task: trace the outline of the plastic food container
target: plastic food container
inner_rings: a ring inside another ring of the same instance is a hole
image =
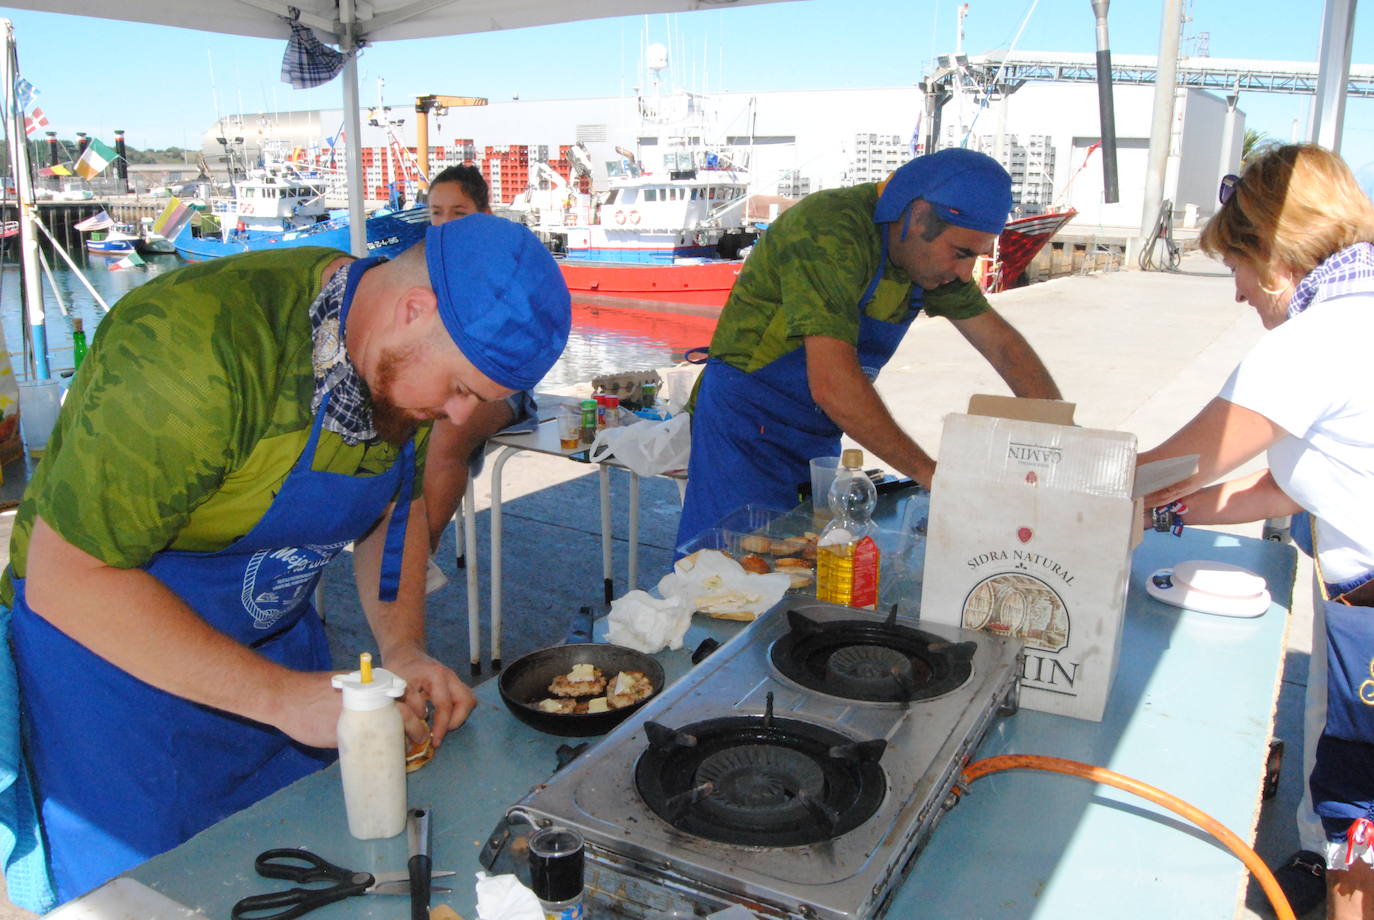
[[[773,571],[787,571],[786,565],[778,566],[780,560],[801,558],[808,561],[814,576],[814,538],[806,535],[819,535],[829,516],[815,517],[808,509],[783,512],[748,504],[721,519],[716,525],[679,546],[678,552],[686,556],[703,549],[719,550],[737,559],[751,553],[763,557]],[[910,529],[898,530],[879,528],[874,536],[881,554],[879,598],[880,605],[900,602],[905,605],[920,598],[925,546],[922,505],[903,505],[899,520],[910,524]],[[809,584],[791,589],[788,594],[815,597],[816,587],[814,578]],[[923,497],[912,500],[928,505],[928,495]],[[809,553],[801,540],[810,543]]]

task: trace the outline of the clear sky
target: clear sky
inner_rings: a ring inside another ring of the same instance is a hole
[[[359,61],[362,103],[376,104],[380,79],[384,81],[386,104],[402,107],[419,94],[481,95],[494,100],[568,98],[628,94],[639,81],[641,34],[673,48],[677,83],[694,89],[747,91],[904,85],[919,82],[935,55],[955,49],[958,4],[950,0],[803,0],[685,14],[596,20],[537,28],[378,44],[364,50]],[[0,14],[15,22],[21,72],[41,91],[36,101],[62,138],[81,130],[111,143],[114,128],[124,128],[133,147],[195,146],[219,114],[340,107],[339,80],[313,90],[293,90],[278,77],[285,42],[3,8]],[[1212,57],[1313,61],[1318,52],[1322,3],[1313,0],[1185,0],[1184,53],[1195,53],[1204,32]],[[1090,0],[970,0],[963,49],[970,54],[1012,47],[1024,51],[1095,51],[1095,30]],[[1158,50],[1162,4],[1148,0],[1114,0],[1108,17],[1113,54],[1155,54]],[[1303,96],[1244,93],[1240,101],[1249,126],[1282,141],[1305,134],[1311,101]],[[1374,102],[1349,100],[1342,152],[1355,168],[1374,162]],[[1374,61],[1374,26],[1356,21],[1353,61]]]

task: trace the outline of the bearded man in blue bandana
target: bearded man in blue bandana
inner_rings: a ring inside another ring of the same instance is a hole
[[[420,482],[429,422],[444,416],[459,424],[477,407],[535,385],[561,354],[571,327],[569,296],[554,261],[529,230],[499,218],[479,215],[428,230],[426,240],[389,263],[308,246],[229,257],[167,273],[124,296],[100,326],[17,514],[8,569],[0,586],[0,624],[8,624],[15,660],[0,661],[0,695],[11,707],[0,722],[0,797],[13,851],[4,855],[12,900],[35,911],[80,894],[331,761],[341,700],[330,684],[331,655],[311,597],[324,565],[351,541],[359,596],[384,666],[408,681],[401,710],[411,740],[424,739],[426,705],[433,705],[433,744],[462,723],[475,703],[470,689],[424,649],[424,581],[429,544]],[[42,830],[22,814],[30,780]],[[21,710],[28,764],[16,763]]]
[[[797,503],[796,484],[808,480],[810,458],[838,455],[840,434],[846,434],[893,469],[929,488],[936,462],[899,427],[866,376],[885,366],[918,312],[947,317],[1019,397],[1061,398],[1046,368],[1022,336],[993,310],[970,276],[977,256],[991,253],[1012,205],[1010,176],[990,157],[963,149],[947,149],[910,161],[884,182],[813,193],[781,215],[768,229],[745,263],[720,318],[693,405],[691,461],[678,539],[685,542],[748,502],[785,511]]]

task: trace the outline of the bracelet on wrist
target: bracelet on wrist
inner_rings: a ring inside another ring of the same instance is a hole
[[[1185,522],[1182,516],[1187,511],[1187,507],[1182,501],[1174,501],[1164,505],[1155,507],[1151,509],[1154,530],[1158,532],[1171,532],[1176,536],[1181,536]]]

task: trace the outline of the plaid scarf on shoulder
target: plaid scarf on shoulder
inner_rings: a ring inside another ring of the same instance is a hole
[[[337,270],[310,306],[313,347],[314,390],[311,410],[317,412],[326,393],[330,397],[322,427],[339,435],[351,446],[377,437],[373,422],[372,410],[367,388],[347,354],[339,321],[348,275],[359,263],[354,261]]]
[[[1374,244],[1367,242],[1359,242],[1332,254],[1299,282],[1289,303],[1287,313],[1290,318],[1316,304],[1328,299],[1355,293],[1374,292]]]

